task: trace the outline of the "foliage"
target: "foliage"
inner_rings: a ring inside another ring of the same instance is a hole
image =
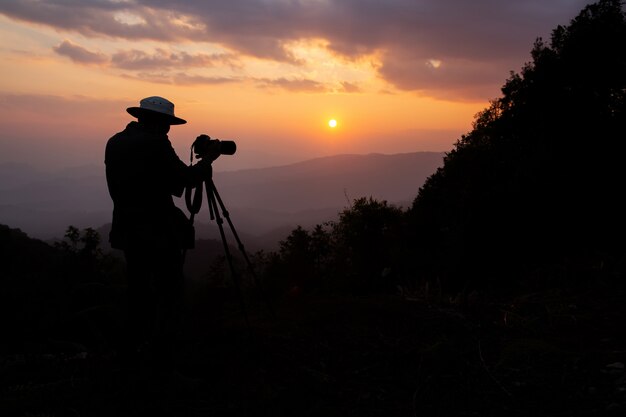
[[[602,0],[585,8],[568,26],[555,28],[549,46],[538,38],[532,51],[532,62],[526,64],[520,74],[513,73],[502,88],[503,96],[492,101],[489,107],[477,115],[471,132],[463,136],[446,156],[443,167],[431,176],[420,190],[410,211],[412,244],[418,272],[430,279],[442,278],[450,288],[460,289],[469,286],[499,285],[503,276],[524,275],[547,264],[575,259],[593,262],[614,260],[623,255],[625,248],[622,237],[626,231],[625,206],[620,195],[626,180],[621,159],[625,149],[626,125],[626,21],[620,0]]]
[[[83,255],[96,257],[103,255],[99,247],[100,241],[100,237],[97,231],[92,228],[87,228],[83,230],[82,235],[79,229],[74,226],[70,225],[67,230],[64,236],[65,239],[59,242],[55,242],[55,246],[65,251]]]
[[[110,253],[104,254],[101,248],[101,238],[98,232],[94,229],[90,227],[80,230],[74,226],[70,225],[67,229],[63,240],[54,243],[54,246],[59,249],[69,267],[72,271],[71,274],[81,275],[76,281],[113,282],[120,285],[123,281],[123,274],[121,261]]]
[[[2,276],[0,283],[0,303],[5,335],[11,343],[5,347],[9,349],[23,349],[11,344],[28,342],[33,343],[42,338],[65,339],[69,327],[77,325],[84,327],[79,331],[74,331],[74,335],[81,334],[84,338],[73,342],[93,342],[89,333],[90,314],[99,314],[98,310],[107,305],[122,309],[121,298],[118,289],[123,282],[123,262],[110,254],[104,254],[100,247],[100,238],[97,232],[91,228],[80,230],[72,226],[68,227],[64,240],[51,245],[29,237],[18,229],[12,229],[0,224],[0,245]]]
[[[297,226],[281,244],[279,251],[270,256],[265,274],[274,291],[289,291],[293,294],[303,291],[310,293],[362,293],[388,291],[394,287],[392,272],[399,266],[400,247],[403,241],[402,235],[404,215],[401,209],[390,205],[385,201],[378,201],[370,197],[354,200],[353,205],[340,213],[338,221],[315,226],[311,231]]]

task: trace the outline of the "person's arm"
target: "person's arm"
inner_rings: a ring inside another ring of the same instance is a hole
[[[200,183],[206,179],[210,179],[212,175],[212,162],[219,157],[219,147],[216,143],[211,145],[208,151],[199,162],[191,166],[186,165],[177,155],[168,139],[167,142],[167,149],[165,152],[165,170],[168,174],[166,180],[168,183],[168,188],[171,194],[177,197],[181,197],[184,191],[187,186],[194,186]]]

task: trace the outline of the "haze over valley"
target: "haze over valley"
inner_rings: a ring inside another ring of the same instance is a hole
[[[297,163],[275,167],[221,172],[214,172],[214,182],[239,233],[258,247],[271,246],[284,237],[297,225],[308,227],[337,218],[338,213],[356,198],[371,197],[406,207],[415,198],[420,185],[443,164],[444,152],[415,152],[398,154],[341,155],[313,159]],[[0,163],[0,223],[20,228],[31,236],[42,239],[50,239],[62,237],[67,226],[100,228],[110,222],[112,207],[104,176],[104,166],[91,165],[68,168],[53,172],[46,172],[25,164]],[[216,226],[210,222],[205,201],[204,206],[196,218],[197,238],[219,238]],[[178,205],[186,211],[184,199],[176,199]]]

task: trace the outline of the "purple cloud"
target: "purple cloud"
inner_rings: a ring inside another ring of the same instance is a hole
[[[210,77],[198,75],[194,75],[183,73],[178,73],[173,76],[173,80],[175,84],[182,85],[211,85],[231,83],[237,82],[242,81],[236,78],[222,77]]]
[[[133,70],[138,70],[155,68],[166,69],[170,68],[209,67],[220,66],[241,67],[235,56],[231,54],[191,54],[184,52],[174,52],[163,49],[158,49],[152,53],[139,50],[127,50],[116,53],[111,57],[111,62],[114,67]]]
[[[258,80],[258,86],[262,88],[269,88],[276,87],[293,92],[306,92],[311,93],[318,92],[316,93],[328,91],[328,88],[322,83],[308,79],[293,79],[279,78],[277,79],[268,79]]]
[[[241,68],[241,64],[236,56],[232,54],[191,54],[186,52],[170,51],[160,48],[153,52],[147,52],[135,49],[119,51],[109,58],[105,53],[91,51],[84,47],[65,39],[60,45],[52,48],[56,53],[68,57],[78,64],[107,64],[116,68],[131,70],[144,70],[157,69],[164,70],[178,68],[228,66],[234,69]]]
[[[223,77],[213,77],[189,74],[181,72],[173,74],[167,73],[145,72],[138,72],[140,73],[126,74],[121,74],[122,77],[129,79],[144,81],[160,84],[183,85],[189,86],[198,85],[213,85],[239,82],[243,81],[242,79]]]
[[[48,25],[57,29],[77,32],[86,36],[97,37],[112,37],[135,40],[148,39],[164,41],[191,40],[201,40],[204,32],[200,26],[196,25],[191,17],[182,16],[173,9],[154,8],[142,6],[135,1],[83,0],[18,0],[0,2],[0,13],[12,18],[25,21]],[[177,22],[186,20],[187,24],[177,24]]]
[[[102,64],[108,62],[108,57],[102,53],[90,51],[83,47],[72,43],[68,40],[64,40],[61,44],[53,48],[56,53],[70,58],[73,61],[82,64]]]
[[[178,41],[203,41],[221,44],[239,53],[272,60],[296,62],[285,47],[287,43],[301,39],[318,38],[326,39],[332,52],[349,59],[376,52],[383,57],[378,75],[399,89],[418,91],[441,97],[490,98],[507,77],[510,70],[519,70],[530,57],[529,52],[535,38],[548,35],[559,24],[568,24],[589,0],[472,0],[328,0],[324,1],[194,0],[176,2],[162,0],[106,1],[15,0],[0,3],[0,13],[13,18],[39,23],[89,36],[116,37],[131,40],[149,39],[167,42]],[[428,65],[433,62],[440,62],[439,68]]]

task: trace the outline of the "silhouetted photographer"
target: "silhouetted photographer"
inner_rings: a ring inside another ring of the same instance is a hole
[[[107,184],[114,204],[112,226],[109,238],[112,247],[123,251],[126,260],[128,280],[128,319],[122,352],[128,364],[134,365],[137,360],[151,359],[153,366],[170,369],[172,365],[175,334],[181,304],[183,285],[183,250],[194,246],[193,224],[181,210],[175,206],[172,196],[181,197],[186,187],[195,187],[212,177],[211,163],[223,153],[219,140],[203,140],[202,159],[193,166],[188,166],[178,158],[167,136],[171,125],[183,124],[187,121],[175,116],[173,103],[161,97],[149,97],[141,100],[139,107],[131,107],[126,110],[139,120],[129,123],[124,130],[111,137],[106,146],[105,159]]]

